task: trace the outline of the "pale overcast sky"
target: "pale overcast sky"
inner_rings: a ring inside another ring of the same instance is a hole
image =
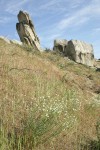
[[[19,11],[19,10],[23,10],[29,12],[35,26],[36,32],[40,39],[42,47],[45,47],[52,48],[54,39],[68,39],[66,40],[74,39],[81,40],[89,43],[93,45],[94,49],[95,56],[96,58],[100,58],[100,0],[0,0],[0,35],[5,36],[11,39],[15,39],[19,40],[19,38],[16,31],[17,15]]]

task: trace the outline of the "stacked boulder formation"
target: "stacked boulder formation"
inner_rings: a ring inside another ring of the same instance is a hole
[[[95,65],[94,63],[95,63],[93,48],[93,46],[92,45],[79,40],[69,40],[71,41],[63,40],[55,40],[54,42],[54,46],[53,50],[55,51],[59,51],[61,53],[66,57],[67,57],[71,60],[75,61],[75,62],[83,64],[88,66],[92,66],[91,67]],[[35,29],[31,19],[28,13],[21,11],[20,11],[18,15],[18,17],[19,23],[16,24],[16,28],[21,41],[21,42],[31,46],[35,49],[41,51],[42,49],[40,45],[40,42],[38,37],[35,31]]]
[[[56,51],[58,51],[64,54],[64,56],[65,56],[74,61],[78,63],[84,64],[88,66],[92,66],[90,67],[94,66],[94,59],[93,46],[89,44],[82,41],[76,40],[69,40],[71,41],[63,40],[55,40],[54,43],[54,48],[52,48]]]
[[[21,41],[23,43],[31,46],[35,48],[34,49],[41,51],[42,50],[40,46],[40,42],[38,36],[37,36],[35,31],[34,26],[30,17],[28,13],[21,11],[20,11],[18,15],[18,17],[19,23],[16,24],[16,28]]]

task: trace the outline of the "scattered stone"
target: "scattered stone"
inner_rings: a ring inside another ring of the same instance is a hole
[[[100,72],[100,68],[96,68],[96,72]]]
[[[95,59],[95,63],[96,71],[99,71],[100,69],[100,60],[99,59]]]
[[[34,26],[30,17],[28,13],[21,11],[20,11],[18,15],[18,17],[19,23],[16,24],[16,28],[21,41],[21,42],[31,46],[35,48],[34,49],[41,51],[42,50],[40,46],[40,42],[38,36],[36,34]]]
[[[93,90],[96,94],[100,94],[100,85],[96,84],[94,84],[93,89]]]
[[[76,40],[69,40],[71,41],[63,40],[55,40],[54,43],[54,47],[53,49],[57,51],[59,51],[65,55],[63,56],[66,56],[70,59],[78,63],[84,64],[88,66],[94,66],[94,59],[93,46],[89,44],[82,41]]]
[[[91,74],[86,77],[89,78],[91,80],[93,80],[93,76]]]
[[[15,40],[11,40],[11,43],[15,44],[22,45],[22,42]]]
[[[0,36],[0,39],[4,40],[6,43],[10,44],[10,40],[7,38],[3,36]]]

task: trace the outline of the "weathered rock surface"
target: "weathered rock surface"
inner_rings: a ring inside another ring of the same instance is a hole
[[[94,59],[93,46],[82,41],[76,40],[69,40],[71,41],[63,40],[55,40],[54,43],[54,47],[53,49],[61,52],[70,59],[78,63],[84,64],[88,66],[94,66]]]
[[[42,50],[40,46],[40,42],[38,37],[37,36],[35,31],[34,26],[31,19],[30,18],[29,14],[25,12],[21,11],[20,11],[18,15],[18,17],[19,23],[16,24],[16,28],[20,38],[21,42],[22,42],[26,44],[30,45],[35,48],[35,49],[40,51],[41,50]]]
[[[68,45],[68,41],[64,39],[62,40],[56,39],[58,40],[54,40],[54,48],[53,49],[57,51],[61,51],[59,52],[64,53],[66,45]]]
[[[95,62],[95,67],[100,68],[100,60],[98,59],[96,59]]]
[[[100,72],[100,59],[96,60],[95,59],[95,63],[96,71],[99,72]]]

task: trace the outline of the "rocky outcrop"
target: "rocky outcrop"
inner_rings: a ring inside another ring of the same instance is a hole
[[[54,40],[54,48],[52,48],[56,51],[60,51],[58,52],[64,53],[65,52],[65,48],[67,44],[68,46],[68,41],[64,39],[62,40],[56,39],[58,40]]]
[[[63,56],[66,56],[70,59],[78,63],[84,64],[88,66],[94,66],[94,59],[93,46],[82,41],[76,40],[69,40],[71,41],[63,40],[55,40],[54,43],[54,47],[53,49],[57,51],[59,51],[65,55]]]
[[[40,51],[41,50],[39,38],[37,36],[35,31],[34,26],[31,19],[30,18],[29,14],[25,12],[21,11],[20,11],[18,15],[18,17],[19,23],[16,24],[16,28],[20,38],[21,42],[26,43],[24,44],[31,45],[35,49]]]
[[[100,59],[96,60],[95,59],[95,63],[96,71],[99,72],[100,72]]]
[[[95,62],[95,67],[100,68],[100,59],[96,59]]]

